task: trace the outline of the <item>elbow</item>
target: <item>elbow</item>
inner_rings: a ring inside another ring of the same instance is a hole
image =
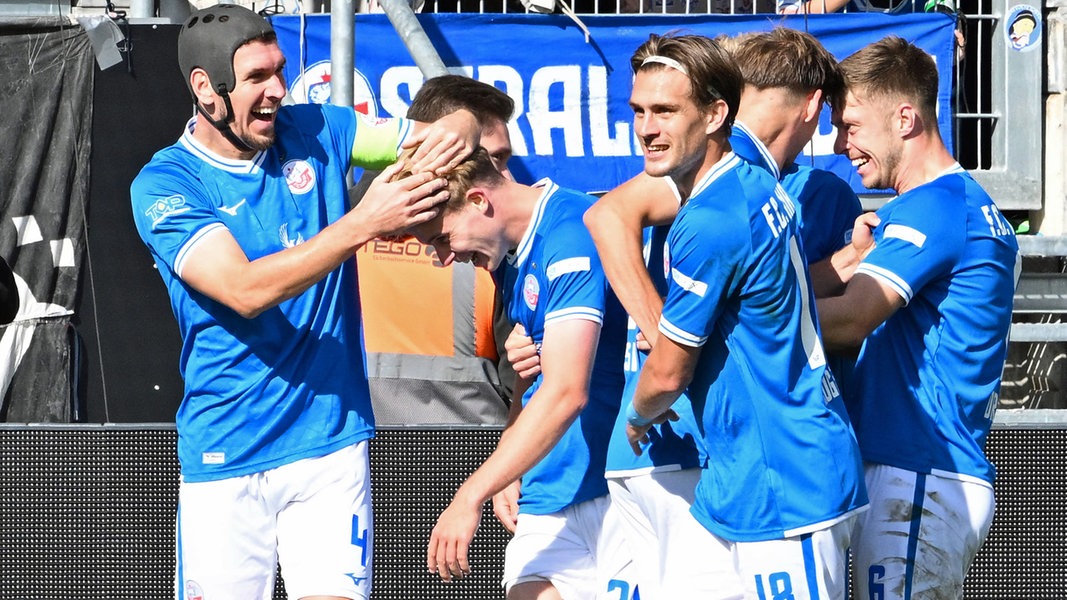
[[[257,317],[267,310],[273,307],[277,303],[272,303],[265,297],[252,291],[246,292],[236,292],[225,298],[218,300],[223,304],[243,318],[248,319],[253,319]]]
[[[602,203],[597,202],[587,209],[583,216],[583,222],[586,227],[595,241],[601,237],[602,229],[605,225],[605,213],[606,209]]]
[[[681,394],[688,386],[691,380],[691,373],[681,369],[675,368],[659,368],[646,362],[644,371],[641,377],[647,377],[653,388],[659,393]]]

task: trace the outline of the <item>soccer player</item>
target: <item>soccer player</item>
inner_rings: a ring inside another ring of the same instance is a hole
[[[899,195],[878,210],[872,248],[866,243],[851,245],[834,256],[845,285],[838,295],[817,300],[818,311],[828,349],[862,347],[855,370],[856,393],[846,398],[863,457],[872,508],[858,520],[852,547],[858,599],[961,598],[965,574],[989,531],[994,509],[993,468],[983,451],[997,404],[1019,266],[1018,247],[1012,228],[987,193],[959,166],[942,142],[935,118],[939,75],[930,55],[899,37],[888,37],[856,52],[841,63],[848,93],[841,117],[845,135],[843,148],[868,188],[892,189]]]
[[[373,124],[360,119],[352,108],[318,105],[281,106],[286,90],[282,72],[285,61],[269,21],[240,5],[216,5],[196,11],[185,21],[178,38],[179,63],[197,110],[178,141],[157,153],[131,184],[134,221],[164,280],[183,340],[181,366],[186,390],[176,418],[181,479],[177,520],[177,598],[270,598],[279,561],[290,598],[367,599],[370,594],[373,535],[367,451],[374,425],[363,362],[354,252],[364,242],[427,220],[446,195],[433,171],[456,165],[476,144],[480,131],[472,114],[459,112],[428,128],[403,118]],[[393,184],[385,180],[397,169],[389,168],[356,208],[348,213],[344,179],[351,163],[378,168],[394,161],[401,145],[421,142],[417,175]]]
[[[499,356],[495,324],[506,322],[492,274],[467,263],[454,263],[444,269],[437,267],[443,259],[415,240],[400,242],[378,240],[363,247],[357,256],[371,394],[377,424],[505,424],[513,376],[506,361]],[[407,112],[408,118],[430,123],[461,108],[473,113],[482,126],[480,145],[488,151],[498,169],[507,176],[512,149],[507,124],[514,110],[514,101],[498,88],[462,75],[449,74],[428,79],[417,92]],[[372,179],[367,172],[351,195],[358,196]],[[451,298],[451,308],[442,319],[441,298]],[[403,248],[407,253],[398,258],[394,248]]]
[[[629,562],[623,543],[611,535],[619,530],[607,525],[609,501],[603,475],[607,441],[619,409],[622,387],[622,360],[626,316],[611,292],[581,216],[594,200],[591,196],[561,188],[547,179],[532,187],[515,183],[499,173],[483,149],[448,175],[450,198],[441,215],[410,230],[421,242],[435,245],[439,256],[470,262],[493,271],[507,258],[513,284],[504,290],[511,318],[529,331],[540,348],[542,371],[524,391],[521,402],[512,402],[512,415],[496,449],[459,489],[435,525],[427,550],[427,568],[447,580],[469,573],[468,547],[479,523],[485,501],[522,479],[517,526],[505,554],[504,584],[510,599],[562,597],[570,599],[593,598],[612,589],[628,598],[631,584],[621,575]]]
[[[854,220],[862,211],[858,199],[845,182],[831,173],[797,164],[796,158],[815,131],[824,101],[841,95],[842,84],[835,60],[812,35],[782,27],[770,31],[715,40],[736,60],[745,82],[729,142],[736,154],[780,179],[791,198],[798,198],[801,238],[808,264],[822,260],[849,241]],[[673,406],[680,419],[656,426],[650,436],[650,446],[636,457],[622,437],[626,422],[620,418],[610,446],[608,465],[609,487],[627,519],[631,536],[644,542],[635,545],[643,551],[634,557],[643,590],[665,589],[694,578],[721,579],[721,561],[706,560],[688,549],[698,542],[669,542],[693,531],[693,518],[689,512],[702,458],[698,458],[700,436],[685,394]],[[612,284],[644,337],[653,342],[667,284],[662,274],[662,239],[649,246],[649,234],[646,228],[643,253],[649,270],[640,269],[641,252],[634,240],[643,225],[672,222],[681,202],[669,184],[671,180],[642,174],[602,198],[584,218],[597,243]],[[635,337],[627,350],[628,399],[644,358]],[[689,441],[690,451],[684,453],[679,442]]]
[[[684,203],[668,234],[665,265],[669,287],[659,326],[659,336],[642,369],[632,403],[627,408],[627,437],[636,451],[641,451],[652,425],[666,420],[671,406],[687,387],[709,456],[696,489],[692,515],[729,554],[746,598],[846,598],[846,557],[854,515],[866,504],[859,453],[831,373],[826,367],[798,235],[796,207],[772,175],[729,152],[728,135],[741,95],[743,79],[732,59],[713,41],[699,36],[653,37],[638,49],[631,61],[636,73],[631,96],[635,131],[645,150],[645,172],[652,177],[669,177]],[[722,597],[734,591],[714,587],[698,590],[700,597]]]

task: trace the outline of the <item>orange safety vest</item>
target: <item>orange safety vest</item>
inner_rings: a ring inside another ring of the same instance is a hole
[[[376,239],[364,245],[357,254],[365,347],[376,417],[379,424],[503,423],[506,418],[505,394],[496,367],[499,358],[494,330],[495,283],[488,272],[460,262],[443,269],[433,247],[414,240],[394,241]]]

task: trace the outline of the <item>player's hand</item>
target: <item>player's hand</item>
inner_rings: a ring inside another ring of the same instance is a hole
[[[507,352],[507,357],[517,375],[526,380],[533,380],[541,371],[539,350],[532,338],[528,336],[522,324],[516,324],[505,342],[505,348]]]
[[[482,504],[466,503],[457,496],[439,517],[432,531],[427,551],[427,568],[430,573],[437,573],[445,582],[463,578],[471,573],[468,557],[469,547],[482,518]]]
[[[852,237],[851,244],[858,254],[860,261],[874,248],[875,244],[873,236],[873,232],[881,221],[877,214],[873,212],[866,212],[856,218],[852,232]]]
[[[412,226],[426,222],[436,217],[440,209],[439,205],[448,199],[447,182],[428,172],[418,172],[394,182],[388,180],[404,167],[396,163],[382,171],[372,182],[359,204],[345,216],[370,233],[370,238],[395,236]]]
[[[439,174],[447,173],[470,155],[478,147],[481,134],[481,127],[473,114],[465,109],[461,109],[424,126],[418,133],[412,136],[401,146],[406,149],[419,145],[412,158],[412,171],[428,171]]]
[[[640,456],[643,452],[644,447],[650,442],[648,434],[653,425],[661,424],[668,421],[678,421],[679,417],[673,409],[667,409],[666,411],[655,418],[649,424],[642,426],[636,426],[631,423],[627,423],[626,433],[629,443],[636,456]]]
[[[650,338],[646,337],[643,331],[639,330],[636,339],[636,346],[638,350],[646,353],[650,352],[654,345],[655,340],[658,335],[658,332]]]
[[[515,481],[500,492],[494,495],[492,499],[494,514],[498,520],[508,532],[514,534],[517,525],[518,515],[518,501],[520,494],[521,481]]]

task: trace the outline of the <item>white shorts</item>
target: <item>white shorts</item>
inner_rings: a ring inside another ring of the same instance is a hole
[[[514,536],[506,546],[503,583],[508,593],[516,585],[531,582],[550,582],[564,600],[629,600],[633,594],[633,588],[629,547],[622,538],[618,515],[611,507],[610,497],[606,495],[577,504],[547,515],[520,514]]]
[[[642,598],[652,599],[663,598],[680,599],[696,596],[703,599],[718,600],[741,598],[743,593],[740,579],[735,571],[730,544],[707,531],[690,513],[696,485],[700,478],[700,468],[662,472],[607,479],[613,503],[623,517],[624,534],[633,550],[634,572]]]
[[[302,460],[255,474],[216,481],[180,484],[176,539],[177,543],[176,599],[214,598],[273,599],[276,565],[281,564],[288,596],[295,599],[319,594],[366,600],[370,596],[373,536],[369,468],[368,443],[364,441],[322,457]]]
[[[858,515],[853,514],[821,530],[784,539],[755,542],[739,542],[732,544],[736,565],[745,589],[745,598],[805,600],[844,600],[848,598],[848,554],[851,535]]]
[[[866,463],[865,476],[871,510],[860,516],[853,538],[853,557],[857,600],[915,598],[962,598],[964,578],[978,550],[988,535],[994,512],[994,491],[985,481],[922,474],[880,464]]]

